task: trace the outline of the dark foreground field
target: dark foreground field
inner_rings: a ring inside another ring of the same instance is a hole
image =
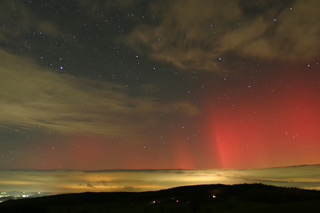
[[[320,191],[305,190],[294,188],[286,188],[270,186],[259,184],[242,184],[240,185],[204,185],[180,187],[153,192],[129,193],[91,193],[69,194],[27,199],[6,201],[0,204],[0,212],[60,212],[111,212],[191,212],[283,212],[317,212],[320,208]]]

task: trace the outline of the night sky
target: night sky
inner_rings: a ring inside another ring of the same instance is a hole
[[[43,0],[1,0],[0,5],[0,169],[36,169],[40,170],[57,169],[90,170],[125,169],[249,169],[301,165],[320,164],[320,0],[200,0],[111,0],[103,1],[75,0],[65,1]]]

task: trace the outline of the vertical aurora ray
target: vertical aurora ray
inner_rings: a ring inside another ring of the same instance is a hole
[[[290,79],[285,82],[285,87],[282,85],[272,85],[275,92],[257,93],[249,97],[238,97],[236,102],[232,105],[228,102],[223,102],[211,112],[212,116],[208,130],[211,134],[211,141],[216,149],[220,158],[222,168],[257,168],[303,164],[315,164],[319,162],[317,157],[320,153],[320,110],[320,100],[316,91],[320,91],[320,87],[313,83],[313,78],[300,77],[296,76],[296,78]]]

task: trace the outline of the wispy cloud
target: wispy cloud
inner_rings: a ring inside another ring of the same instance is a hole
[[[130,139],[143,137],[142,133],[146,128],[157,124],[156,116],[161,112],[169,115],[179,113],[184,116],[197,116],[198,110],[193,104],[184,101],[162,102],[153,98],[143,97],[131,97],[126,87],[113,83],[95,81],[47,70],[38,65],[30,59],[10,54],[0,50],[0,56],[3,60],[0,66],[0,94],[1,98],[0,103],[1,110],[0,117],[0,127],[15,127],[21,130],[28,130],[40,127],[60,133],[65,133],[69,134],[78,133],[86,135],[94,135],[117,136]],[[180,112],[175,112],[178,106]]]

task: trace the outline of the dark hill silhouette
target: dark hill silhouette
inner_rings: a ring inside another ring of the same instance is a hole
[[[305,211],[316,209],[320,206],[320,191],[291,188],[278,187],[260,184],[219,185],[207,185],[185,186],[151,192],[124,192],[102,193],[92,193],[66,194],[36,198],[6,201],[0,204],[0,212],[258,212],[267,212],[271,210],[278,210],[284,212],[288,210],[292,212]]]

